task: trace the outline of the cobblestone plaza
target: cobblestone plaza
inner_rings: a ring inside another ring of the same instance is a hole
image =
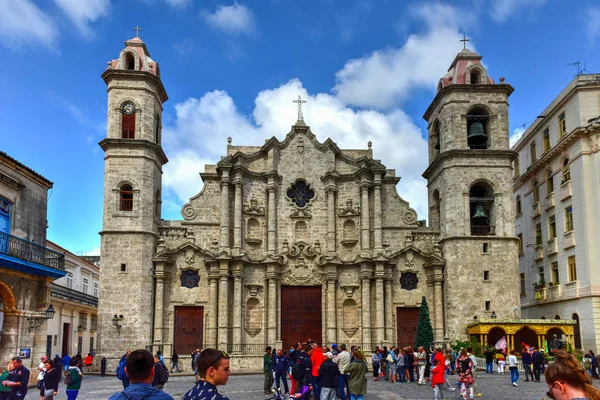
[[[546,399],[547,385],[543,382],[538,383],[519,381],[519,387],[513,387],[510,383],[510,375],[488,375],[484,373],[479,373],[477,383],[482,394],[481,399],[507,400],[526,399]],[[422,400],[433,399],[433,391],[429,385],[420,386],[415,383],[405,385],[395,384],[385,381],[373,382],[368,375],[368,390],[365,398],[369,400]],[[228,384],[219,388],[220,392],[233,400],[265,399],[263,392],[263,374],[251,374],[249,375],[231,375]],[[96,375],[85,375],[78,399],[85,400],[106,400],[114,393],[122,389],[121,382],[114,376],[101,377]],[[170,394],[177,400],[194,385],[194,380],[193,376],[182,376],[172,375],[165,387],[165,391]],[[36,400],[40,397],[36,389],[31,389],[26,397],[26,400]],[[445,391],[446,399],[460,399],[458,390],[453,392]],[[61,385],[56,400],[66,400],[65,386]],[[456,376],[450,376],[450,382],[456,382]],[[599,382],[595,381],[595,386],[600,387]]]

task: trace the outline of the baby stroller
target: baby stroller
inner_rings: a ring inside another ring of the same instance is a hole
[[[294,395],[286,394],[287,393],[282,393],[280,388],[276,388],[274,394],[273,400],[286,400],[295,399]]]

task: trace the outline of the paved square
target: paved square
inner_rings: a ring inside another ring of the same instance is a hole
[[[546,399],[547,386],[543,381],[539,383],[527,382],[520,380],[518,388],[510,385],[510,375],[490,375],[480,372],[478,376],[478,384],[483,398],[497,400]],[[373,382],[372,377],[368,376],[368,391],[365,398],[369,400],[433,400],[433,391],[429,385],[419,387],[416,383],[404,385],[395,384],[385,381]],[[227,385],[218,390],[228,396],[230,400],[236,400],[265,399],[262,389],[263,385],[263,375],[231,375]],[[105,400],[117,391],[122,390],[121,382],[114,376],[101,377],[96,375],[85,375],[84,380],[77,400]],[[193,376],[182,376],[172,375],[165,387],[165,391],[170,394],[177,400],[194,385],[194,380]],[[39,400],[39,395],[35,389],[31,389],[26,397],[26,400]],[[455,392],[445,391],[446,399],[460,399],[458,388]],[[66,400],[65,386],[61,384],[56,400]],[[457,382],[456,376],[450,376],[450,382]],[[600,387],[600,381],[594,381],[595,386]]]

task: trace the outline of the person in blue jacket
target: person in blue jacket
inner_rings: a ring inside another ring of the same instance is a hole
[[[280,384],[280,380],[283,379],[283,384],[285,391],[285,393],[289,393],[288,385],[286,376],[287,376],[288,363],[288,359],[281,349],[278,349],[275,356],[273,358],[273,370],[275,373],[276,387],[279,391],[281,387]]]
[[[127,356],[126,361],[125,372],[130,382],[129,386],[122,391],[112,395],[108,400],[146,399],[144,400],[174,400],[173,397],[159,389],[153,387],[151,383],[154,377],[154,356],[147,350],[140,349],[132,352]]]

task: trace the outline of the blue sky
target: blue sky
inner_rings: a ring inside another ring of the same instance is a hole
[[[307,99],[304,118],[321,141],[331,136],[342,148],[364,148],[371,139],[375,156],[402,177],[397,191],[416,208],[421,219],[426,218],[426,186],[420,175],[426,166],[425,123],[421,117],[433,98],[436,84],[460,49],[463,31],[471,40],[467,47],[480,53],[491,77],[497,81],[502,75],[516,90],[510,98],[510,132],[527,127],[577,72],[570,63],[580,60],[588,72],[600,72],[600,7],[596,1],[522,0],[472,0],[441,2],[323,0],[319,1],[253,0],[236,2],[204,0],[0,0],[0,149],[55,182],[50,195],[48,238],[78,254],[98,252],[102,222],[103,180],[103,153],[97,144],[106,134],[106,87],[100,76],[109,60],[117,58],[125,40],[135,36],[132,28],[139,24],[152,58],[160,63],[163,82],[169,95],[163,118],[163,144],[170,160],[164,175],[163,219],[180,219],[180,207],[203,187],[198,174],[206,163],[215,163],[226,150],[226,138],[232,135],[234,144],[260,144],[273,135],[282,139],[297,117],[293,99],[300,95]]]

